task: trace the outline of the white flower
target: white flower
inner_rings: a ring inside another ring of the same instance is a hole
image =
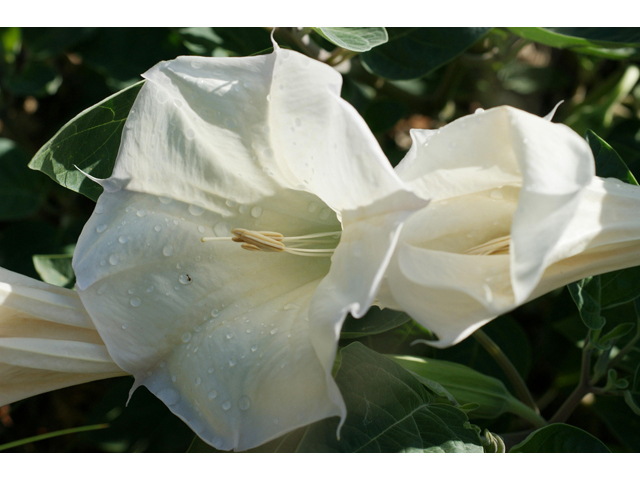
[[[345,417],[345,404],[331,375],[340,329],[347,312],[361,317],[372,304],[406,216],[428,203],[410,192],[397,177],[362,118],[340,96],[341,76],[332,68],[276,46],[274,54],[247,58],[209,58],[185,57],[159,64],[145,74],[146,81],[128,117],[112,178],[100,182],[105,189],[77,244],[73,260],[78,293],[115,363],[136,377],[134,389],[143,384],[206,441],[220,449],[249,449],[295,428],[331,416]]]
[[[614,179],[602,179],[594,176],[594,160],[588,144],[569,128],[509,107],[500,107],[462,118],[436,131],[412,130],[413,146],[395,171],[420,195],[433,200],[428,207],[414,214],[405,224],[380,295],[381,305],[403,310],[439,336],[438,347],[457,343],[495,317],[547,292],[581,278],[640,264],[640,187],[628,185]]]
[[[76,292],[44,283],[0,268],[0,406],[37,394],[77,384],[126,374],[114,363],[83,306]]]

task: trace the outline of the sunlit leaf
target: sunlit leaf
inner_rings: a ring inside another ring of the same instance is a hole
[[[66,188],[81,193],[95,201],[102,192],[102,188],[84,175],[78,169],[99,178],[106,178],[111,174],[120,143],[124,123],[143,82],[138,83],[125,89],[82,112],[70,121],[38,151],[29,164],[29,168],[41,171]]]

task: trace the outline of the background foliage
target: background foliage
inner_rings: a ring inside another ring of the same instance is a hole
[[[341,363],[335,376],[350,409],[342,443],[335,442],[335,419],[328,419],[260,447],[260,451],[499,451],[640,451],[640,352],[630,343],[638,339],[638,317],[634,303],[640,296],[640,267],[589,279],[551,293],[492,322],[482,329],[499,347],[525,380],[544,419],[555,417],[576,388],[584,387],[563,423],[541,427],[520,400],[507,375],[475,337],[443,351],[411,343],[430,334],[404,314],[373,310],[365,320],[348,319],[343,329]],[[640,173],[640,30],[601,28],[396,28],[344,29],[280,29],[274,34],[280,45],[328,62],[344,74],[343,97],[360,111],[394,166],[410,147],[409,128],[437,128],[476,109],[508,104],[542,116],[563,100],[554,119],[585,135],[595,154],[598,174],[633,183]],[[1,28],[0,33],[0,266],[66,288],[74,284],[70,261],[75,243],[102,189],[78,173],[74,165],[98,177],[109,176],[125,119],[140,86],[140,74],[156,63],[181,55],[236,56],[270,52],[269,30],[252,28]],[[0,408],[0,444],[76,427],[106,424],[110,427],[18,445],[13,451],[210,451],[148,391],[139,389],[125,409],[131,378],[118,378],[55,391]],[[581,383],[581,366],[587,352],[594,388]],[[380,385],[367,381],[372,377],[385,380]],[[401,400],[389,405],[390,395]]]

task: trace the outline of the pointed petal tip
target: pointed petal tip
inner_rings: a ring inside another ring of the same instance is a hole
[[[560,105],[564,103],[564,100],[560,100],[555,106],[550,113],[543,117],[546,120],[550,122],[553,118],[556,112]]]

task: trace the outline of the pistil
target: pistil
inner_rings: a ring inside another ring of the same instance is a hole
[[[256,231],[240,228],[235,228],[230,232],[235,236],[231,237],[202,237],[201,242],[218,241],[232,241],[240,244],[242,248],[249,251],[276,252],[284,252],[300,256],[323,257],[328,257],[332,255],[336,248],[299,248],[308,245],[315,247],[319,247],[328,242],[335,243],[336,239],[341,235],[341,231],[320,233],[298,236],[286,237],[277,232],[265,231]]]

